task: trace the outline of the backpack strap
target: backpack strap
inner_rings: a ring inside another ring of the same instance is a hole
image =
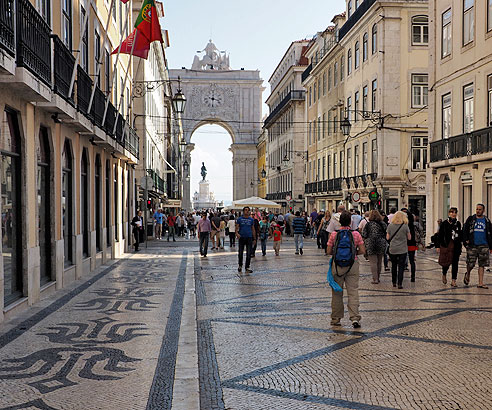
[[[388,241],[388,244],[391,243],[392,240],[396,235],[403,225],[403,222],[396,231],[390,238]]]

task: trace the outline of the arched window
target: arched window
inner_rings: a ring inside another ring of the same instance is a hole
[[[352,70],[352,51],[353,50],[349,49],[347,55],[347,75],[350,75]]]
[[[428,20],[428,16],[423,15],[419,16],[412,17],[412,45],[424,45],[428,44],[429,33]]]
[[[111,246],[111,206],[110,199],[111,175],[111,171],[110,160],[108,159],[106,163],[105,193],[105,203],[106,225],[106,238],[107,246]]]
[[[356,41],[355,46],[355,69],[357,69],[359,67],[360,63],[360,45],[359,41]]]
[[[83,243],[83,256],[88,257],[90,253],[89,250],[89,214],[90,210],[89,205],[89,179],[88,158],[87,149],[84,148],[82,153],[81,162],[81,227]]]
[[[6,109],[3,113],[3,120],[0,129],[0,172],[1,194],[2,252],[4,275],[4,304],[8,305],[23,295],[22,266],[22,246],[21,213],[21,194],[20,189],[22,185],[20,177],[21,164],[20,151],[20,131],[17,113]]]
[[[372,27],[372,54],[375,54],[377,51],[377,24],[374,24]]]
[[[62,157],[62,219],[64,248],[64,258],[65,266],[73,264],[73,183],[73,165],[71,145],[68,139],[65,142]]]
[[[43,285],[52,280],[51,249],[51,212],[50,169],[50,148],[47,129],[41,126],[39,134],[39,138],[37,146],[37,187],[38,191],[37,200],[38,212],[37,219],[40,256],[40,284]]]
[[[95,220],[96,242],[96,251],[102,251],[101,236],[101,228],[102,224],[101,215],[102,206],[101,197],[101,159],[98,153],[95,158],[94,176],[95,180],[95,196],[94,200],[95,212]]]
[[[367,61],[368,57],[368,34],[366,31],[363,36],[363,61]]]

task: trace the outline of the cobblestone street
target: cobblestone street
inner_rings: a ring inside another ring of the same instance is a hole
[[[354,331],[347,317],[337,329],[330,326],[330,289],[326,282],[327,260],[309,239],[303,256],[295,256],[291,238],[283,242],[280,257],[275,257],[270,243],[266,258],[259,251],[252,263],[253,274],[237,273],[237,254],[228,250],[210,252],[207,259],[198,258],[195,241],[152,242],[140,252],[81,279],[0,327],[0,409],[143,409],[198,408],[198,398],[201,409],[492,409],[491,365],[492,291],[476,288],[477,279],[475,271],[469,288],[462,285],[464,267],[460,268],[459,287],[455,289],[443,284],[433,250],[417,258],[417,283],[410,283],[407,276],[402,290],[393,289],[388,271],[379,285],[372,285],[368,263],[362,262],[360,279],[362,328]],[[491,284],[487,273],[485,283]],[[197,323],[195,318],[195,290]]]

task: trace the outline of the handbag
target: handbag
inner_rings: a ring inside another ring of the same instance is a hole
[[[441,246],[440,249],[438,261],[438,264],[443,267],[448,267],[452,264],[454,252],[454,241],[452,240],[451,239],[447,247],[445,247]]]

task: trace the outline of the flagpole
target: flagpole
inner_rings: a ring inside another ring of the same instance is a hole
[[[129,59],[122,88],[119,102],[116,111],[116,113],[118,113],[121,107],[121,105],[124,95],[125,88],[128,77],[129,70],[132,62],[132,59],[135,46],[137,37],[138,37],[139,29],[135,30],[135,34],[129,57]],[[112,135],[114,135],[117,127],[118,120],[118,116],[116,114],[116,120],[112,131]],[[121,50],[121,45],[120,48]]]
[[[105,44],[111,18],[111,14],[113,9],[114,4],[116,0],[111,0],[110,7],[105,28],[102,39],[100,49],[100,54],[99,52],[100,59],[102,59],[104,50],[104,46]],[[91,110],[97,84],[96,80],[100,73],[102,62],[98,61],[97,63],[94,83],[92,89],[87,111],[90,112]],[[126,19],[128,21],[128,14]],[[130,6],[127,7],[130,9]]]
[[[73,69],[68,95],[70,97],[72,94],[73,89],[74,85],[77,68],[80,58],[81,53],[82,43],[85,33],[88,28],[88,21],[90,12],[90,8],[89,10],[86,10],[86,13],[84,19],[82,32],[80,33],[80,37],[78,50]]]
[[[113,70],[111,74],[111,78],[107,96],[102,122],[103,126],[104,125],[107,114],[108,107],[110,102],[110,98],[116,76],[115,77],[118,61],[119,63],[119,59],[121,48],[121,44],[123,40],[123,34],[126,30],[128,25],[128,16],[132,7],[131,3],[128,8],[124,26],[120,32],[120,39],[117,53],[115,62],[113,66]]]

